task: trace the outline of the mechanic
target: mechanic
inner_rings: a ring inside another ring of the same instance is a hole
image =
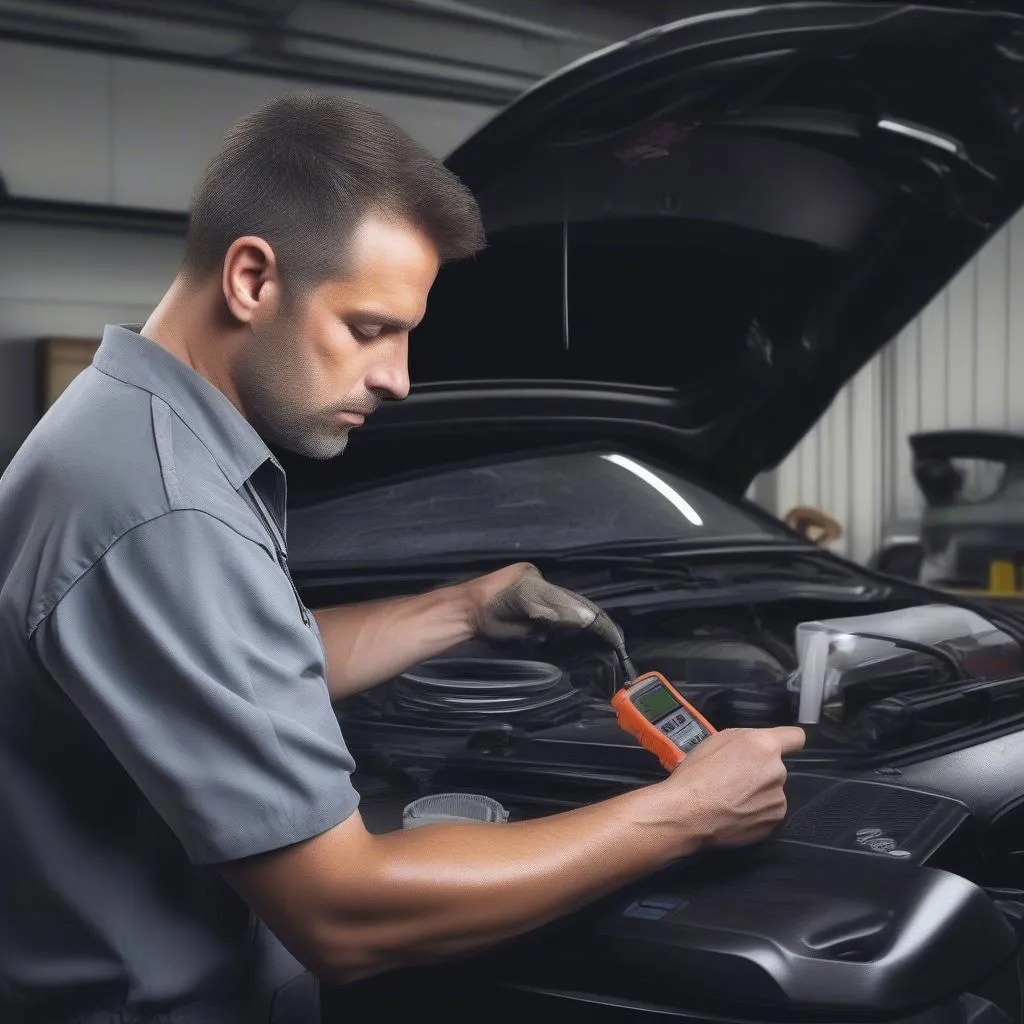
[[[94,360],[46,413],[0,479],[0,907],[0,1019],[8,1023],[152,1021],[195,1024],[317,1020],[317,978],[340,982],[463,954],[517,936],[699,848],[751,843],[767,836],[785,813],[783,756],[804,743],[799,728],[726,731],[707,741],[665,780],[581,810],[504,825],[450,824],[373,836],[363,825],[350,776],[354,767],[331,704],[473,637],[522,637],[541,627],[579,628],[594,607],[521,563],[417,596],[309,612],[291,582],[286,565],[285,478],[267,443],[322,459],[340,454],[350,433],[384,401],[406,397],[408,344],[441,263],[479,251],[484,237],[475,200],[450,171],[381,114],[343,99],[301,93],[269,102],[234,126],[195,188],[183,266],[145,325],[107,327]],[[483,345],[488,325],[467,324]]]

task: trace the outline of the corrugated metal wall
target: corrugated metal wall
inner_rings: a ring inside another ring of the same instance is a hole
[[[1024,216],[1022,212],[988,244],[941,295],[847,386],[815,428],[777,470],[774,489],[777,515],[798,504],[818,505],[841,522],[846,535],[835,547],[854,559],[866,560],[877,546],[886,521],[917,516],[921,504],[911,474],[908,435],[920,430],[975,427],[1024,430],[1024,289],[1013,284],[1024,280]]]

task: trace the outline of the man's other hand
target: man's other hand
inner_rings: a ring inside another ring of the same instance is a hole
[[[578,594],[560,587],[546,580],[534,565],[527,563],[517,563],[471,581],[473,597],[472,625],[476,635],[491,639],[521,638],[554,630],[577,630],[591,627],[602,613],[594,603]]]

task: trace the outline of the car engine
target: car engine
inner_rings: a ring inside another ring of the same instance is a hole
[[[548,774],[550,764],[572,764],[605,780],[618,771],[624,784],[656,775],[661,768],[616,723],[609,701],[624,681],[616,656],[583,637],[550,637],[542,641],[493,644],[474,641],[408,671],[379,688],[340,705],[346,738],[356,754],[422,775],[441,758],[450,772],[454,763],[467,758],[481,771],[492,762],[519,766],[523,789],[516,799],[529,799],[529,775]],[[1006,632],[985,622],[985,632],[924,643],[891,630],[887,635],[842,632],[838,642],[840,668],[830,670],[819,717],[807,725],[808,743],[801,759],[840,770],[880,766],[920,748],[996,728],[1024,713],[1024,657],[1020,643]],[[761,727],[803,722],[800,711],[801,659],[797,646],[802,632],[819,626],[838,633],[831,623],[875,622],[907,613],[807,621],[798,609],[767,605],[758,607],[647,612],[619,617],[637,672],[659,670],[718,728]]]
[[[933,1020],[1017,1024],[1024,1019],[1020,974],[1024,903],[1024,656],[1012,618],[969,635],[924,639],[919,625],[888,637],[850,627],[893,613],[912,625],[921,610],[905,600],[841,605],[776,599],[758,604],[620,609],[615,612],[637,672],[660,670],[718,729],[789,724],[799,720],[806,634],[830,630],[837,653],[822,692],[821,714],[806,727],[808,745],[789,762],[788,816],[772,840],[755,848],[688,859],[494,955],[472,960],[472,983],[461,967],[454,983],[479,1000],[501,992],[500,1020],[522,1019],[523,1013],[558,1014],[563,1020],[643,1020],[649,1009],[694,1020]],[[659,761],[619,727],[609,700],[624,681],[617,657],[582,633],[502,643],[471,641],[336,706],[344,735],[357,763],[362,816],[371,832],[401,828],[403,809],[420,796],[443,793],[478,794],[500,802],[513,822],[579,807],[664,778]],[[385,1002],[398,1014],[435,995],[447,1005],[449,974],[435,968],[409,988],[367,985],[367,1007]]]

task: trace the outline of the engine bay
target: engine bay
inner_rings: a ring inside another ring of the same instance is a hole
[[[899,609],[880,614],[810,619],[806,602],[773,602],[760,606],[642,611],[616,615],[637,672],[660,671],[718,729],[783,725],[800,722],[800,692],[807,676],[797,644],[801,631],[827,628],[837,637],[841,668],[831,670],[818,720],[805,725],[809,743],[796,760],[815,767],[866,768],[972,736],[979,738],[1024,714],[1024,655],[1019,641],[989,622],[977,634],[924,643],[898,632],[908,613]],[[461,758],[519,766],[525,775],[535,769],[546,775],[552,765],[570,765],[605,777],[618,772],[625,783],[658,774],[660,767],[617,725],[609,701],[625,680],[616,655],[584,635],[550,636],[541,640],[501,643],[469,642],[339,706],[347,740],[359,755],[422,771],[440,755],[449,769]],[[831,624],[891,620],[898,624],[886,634],[837,632]]]
[[[790,760],[786,820],[771,840],[752,849],[689,859],[473,965],[472,990],[482,997],[498,988],[511,1020],[527,1012],[556,1013],[565,1019],[643,1020],[650,1009],[695,1020],[917,1020],[924,1007],[938,1020],[991,1019],[992,1024],[1023,1021],[1017,963],[1024,926],[1024,708],[1024,654],[1011,624],[983,621],[975,633],[921,641],[920,608],[905,600],[832,602],[777,598],[756,603],[619,607],[614,612],[637,672],[660,671],[719,729],[790,724],[799,720],[808,635],[828,630],[838,659],[829,670],[818,720],[806,726],[808,745]],[[665,777],[658,760],[619,726],[609,700],[625,680],[617,656],[581,632],[526,641],[468,642],[336,706],[346,740],[356,760],[362,815],[371,832],[401,828],[403,807],[425,794],[470,793],[497,800],[513,822],[589,804]],[[905,635],[852,631],[851,624],[887,622],[906,624]],[[449,973],[435,971],[420,980],[420,999],[444,986]],[[406,998],[370,985],[369,1003]]]
[[[535,641],[470,642],[336,706],[345,739],[358,765],[356,780],[370,827],[399,827],[403,803],[432,792],[481,793],[500,802],[514,820],[575,808],[660,779],[665,774],[657,759],[619,726],[609,700],[625,679],[617,656],[585,634],[553,634]],[[808,737],[804,750],[789,759],[791,775],[889,781],[916,771],[919,787],[928,788],[928,770],[967,749],[995,749],[997,762],[1024,734],[1024,669],[1021,643],[987,621],[988,633],[931,644],[903,639],[875,643],[866,658],[846,658],[826,692],[819,721],[803,726]],[[905,614],[907,605],[832,606],[839,616],[821,617],[822,604],[800,600],[715,608],[677,608],[616,612],[637,672],[661,671],[717,729],[793,724],[799,720],[801,663],[797,637],[801,625],[860,621],[848,615]],[[957,868],[986,883],[1024,886],[1024,860],[1017,857],[1012,822],[1024,823],[1011,796],[985,828],[984,854]],[[951,782],[948,771],[936,792],[956,799],[973,790],[969,776]],[[1024,756],[1006,763],[1007,778],[1019,778],[1018,795],[1024,804]],[[841,845],[864,850],[850,833]]]

